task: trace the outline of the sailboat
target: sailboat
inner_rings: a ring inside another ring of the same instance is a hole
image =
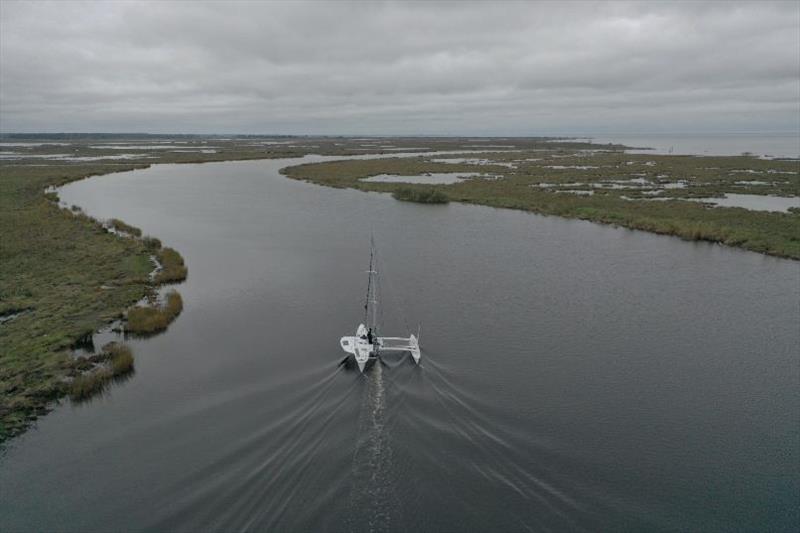
[[[381,352],[400,351],[410,352],[415,362],[419,363],[421,355],[418,336],[411,334],[407,337],[384,337],[378,336],[377,314],[378,307],[376,279],[378,273],[375,269],[375,252],[374,239],[370,239],[370,261],[369,265],[367,294],[364,307],[366,320],[358,325],[355,336],[345,336],[340,339],[340,346],[345,352],[354,356],[359,369],[363,373],[368,361],[379,357]]]

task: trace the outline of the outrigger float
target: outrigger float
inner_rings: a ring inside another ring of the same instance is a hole
[[[355,336],[345,336],[340,339],[341,348],[347,353],[353,355],[360,370],[363,374],[366,365],[369,360],[379,358],[381,352],[400,351],[410,352],[414,360],[418,365],[421,355],[418,336],[411,334],[407,337],[384,337],[378,336],[377,319],[377,312],[378,304],[375,278],[378,274],[374,266],[375,249],[373,240],[371,238],[370,257],[370,264],[368,272],[368,280],[367,295],[364,307],[365,311],[365,322],[358,325]]]

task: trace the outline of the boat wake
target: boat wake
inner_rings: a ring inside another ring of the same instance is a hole
[[[363,529],[364,521],[370,531],[391,531],[396,520],[395,489],[392,478],[392,462],[393,456],[389,431],[386,418],[386,389],[383,376],[383,364],[378,360],[367,374],[367,392],[360,410],[358,425],[358,438],[353,456],[349,504],[350,530]],[[354,524],[353,517],[358,517],[360,524]]]
[[[219,419],[215,424],[238,429],[239,438],[209,443],[214,451],[205,464],[198,464],[195,470],[178,474],[172,485],[153,489],[154,494],[180,494],[149,526],[154,530],[251,529],[279,530],[294,529],[311,529],[324,522],[342,494],[346,494],[350,433],[334,431],[354,417],[353,405],[357,391],[350,387],[341,387],[341,373],[325,365],[305,369],[290,380],[259,383],[250,390],[237,390],[207,406],[195,406],[196,410],[183,416],[190,419],[211,417],[221,407],[249,412],[249,419]],[[318,491],[321,486],[328,487],[312,499],[309,494],[312,488]],[[174,446],[185,446],[186,442],[176,442]]]
[[[517,430],[509,414],[493,407],[491,403],[471,393],[473,388],[456,378],[457,372],[427,352],[423,373],[411,373],[393,382],[405,404],[402,411],[415,414],[406,418],[418,442],[417,447],[430,452],[416,457],[431,462],[420,467],[424,471],[439,472],[456,469],[451,462],[455,456],[467,467],[458,472],[461,478],[453,480],[454,486],[481,487],[477,494],[454,489],[454,494],[462,494],[466,522],[475,525],[481,524],[493,510],[480,511],[481,500],[509,502],[520,508],[530,508],[538,510],[525,516],[503,516],[500,520],[504,522],[510,520],[513,530],[548,529],[559,523],[577,531],[586,529],[582,521],[585,510],[579,502],[589,495],[581,495],[576,487],[568,487],[551,463],[560,462],[565,452],[549,438]],[[435,529],[435,524],[426,524]]]

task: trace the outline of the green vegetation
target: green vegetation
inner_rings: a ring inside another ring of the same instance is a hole
[[[401,201],[407,201],[420,203],[437,204],[444,204],[449,202],[448,196],[437,189],[425,186],[416,188],[406,187],[399,188],[392,193],[394,198]]]
[[[183,303],[182,298],[179,293],[173,290],[166,295],[164,304],[155,306],[137,307],[132,308],[128,313],[125,327],[125,331],[133,334],[146,335],[156,333],[165,330],[170,323],[176,318],[183,308]]]
[[[388,192],[402,200],[436,194],[453,201],[516,209],[610,224],[693,240],[710,241],[776,256],[800,259],[800,214],[795,210],[785,213],[714,207],[686,199],[719,197],[727,193],[796,196],[800,186],[800,162],[756,159],[752,157],[710,157],[635,155],[615,151],[579,153],[555,149],[547,152],[480,153],[469,157],[483,160],[482,164],[432,162],[424,157],[340,161],[299,165],[283,169],[286,176],[329,186]],[[413,175],[427,172],[483,172],[499,179],[468,179],[455,184],[442,186],[363,181],[368,177],[380,174]]]
[[[112,218],[109,222],[109,225],[116,230],[120,232],[128,234],[135,237],[140,237],[142,233],[141,229],[130,225],[116,218]]]
[[[108,233],[101,224],[83,214],[60,208],[43,192],[45,188],[91,175],[130,169],[135,166],[86,165],[51,168],[44,166],[3,166],[0,172],[0,316],[21,310],[29,310],[0,325],[0,440],[21,431],[36,417],[46,412],[48,403],[66,394],[64,379],[74,367],[70,349],[76,342],[120,315],[122,310],[144,297],[149,291],[150,254],[138,240],[124,238]]]
[[[110,368],[113,377],[119,377],[130,373],[133,369],[133,357],[132,352],[128,346],[114,342],[104,346],[103,351],[109,355]]]
[[[104,346],[101,353],[92,357],[90,361],[102,363],[97,366],[90,365],[90,371],[76,375],[68,386],[68,393],[72,401],[77,402],[85,401],[104,391],[112,380],[121,378],[133,372],[133,354],[128,346],[113,342]],[[76,366],[85,368],[87,360],[78,361]]]
[[[76,377],[69,386],[69,393],[70,399],[74,402],[79,402],[84,401],[105,390],[107,384],[111,377],[108,369],[101,368],[87,374],[82,374]]]
[[[38,159],[29,164],[1,163],[0,171],[0,318],[0,442],[22,431],[37,417],[47,412],[50,403],[66,395],[76,399],[106,387],[109,378],[121,375],[124,369],[132,366],[132,356],[123,354],[111,359],[109,365],[83,373],[68,383],[65,378],[85,369],[85,361],[72,357],[72,349],[80,339],[89,339],[97,329],[122,316],[124,310],[152,293],[156,285],[186,279],[187,269],[180,254],[171,248],[162,248],[160,240],[149,236],[141,238],[141,230],[118,219],[111,219],[108,224],[123,235],[114,235],[75,206],[61,208],[58,204],[58,194],[50,189],[85,177],[141,168],[149,165],[124,163],[40,165]],[[153,254],[164,268],[151,278]],[[160,316],[162,329],[164,316],[177,316],[173,306]]]
[[[162,247],[161,241],[157,238],[149,236],[142,237],[142,242],[146,249],[153,251],[158,250]]]

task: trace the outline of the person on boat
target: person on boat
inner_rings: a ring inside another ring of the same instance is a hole
[[[367,335],[367,339],[369,344],[373,344],[373,339],[372,328],[369,328]]]

